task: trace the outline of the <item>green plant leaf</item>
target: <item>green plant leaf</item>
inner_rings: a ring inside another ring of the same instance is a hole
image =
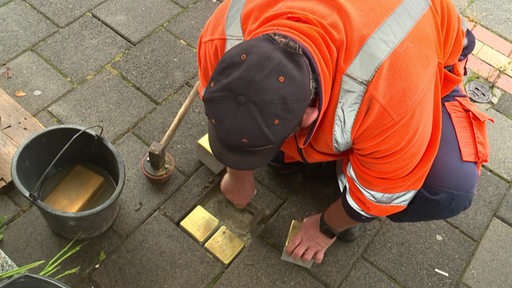
[[[0,274],[0,279],[8,278],[9,277],[24,273],[28,272],[28,270],[29,270],[40,265],[46,261],[44,260],[39,260],[41,261],[34,262],[17,268]]]
[[[50,276],[61,268],[60,263],[75,253],[80,249],[81,245],[78,245],[74,247],[71,247],[75,241],[75,238],[55,256],[49,261],[45,268],[43,268],[39,275],[44,276]],[[0,279],[11,277],[19,274],[26,273],[31,269],[36,267],[47,261],[45,259],[40,261],[34,262],[12,270],[0,274]],[[79,267],[77,267],[72,269],[68,270],[61,274],[55,279],[74,273],[78,271]]]
[[[3,240],[4,236],[4,232],[7,226],[6,224],[7,220],[7,216],[0,216],[0,241]]]
[[[76,273],[78,272],[80,267],[76,267],[72,269],[70,269],[59,275],[54,278],[57,279],[58,281],[58,279],[67,275]]]
[[[52,258],[48,264],[40,273],[40,275],[49,276],[58,269],[57,265],[58,265],[63,261],[73,254],[77,252],[80,249],[81,245],[76,246],[72,248],[69,247],[73,244],[74,240],[73,240],[59,253],[53,258]]]
[[[98,258],[100,264],[101,263],[106,259],[106,253],[105,255],[104,251],[100,251]]]

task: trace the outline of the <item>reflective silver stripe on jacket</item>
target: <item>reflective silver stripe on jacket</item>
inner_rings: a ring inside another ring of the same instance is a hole
[[[227,14],[226,25],[226,38],[225,51],[227,51],[244,40],[242,28],[241,23],[241,15],[243,8],[245,4],[245,0],[232,0]]]
[[[394,49],[406,36],[429,7],[431,3],[427,0],[405,0],[400,5],[390,16],[370,37],[361,49],[343,76],[342,79],[333,132],[333,145],[334,151],[339,152],[346,150],[351,147],[352,143],[351,138],[352,126],[365,93],[368,84],[372,79],[377,70],[381,64]]]
[[[354,121],[369,83],[382,63],[408,34],[429,7],[431,3],[427,0],[405,0],[400,5],[389,17],[370,37],[361,49],[343,76],[336,113],[333,134],[333,149],[338,152],[348,149],[352,146],[351,132]],[[407,191],[393,194],[388,194],[371,190],[360,184],[350,162],[347,168],[347,176],[351,178],[359,189],[368,200],[380,205],[401,205],[406,206],[416,194],[416,190]],[[338,180],[341,190],[346,186],[346,198],[349,205],[359,213],[367,217],[375,217],[362,210],[350,195],[345,175],[339,173]]]
[[[361,185],[358,180],[354,172],[351,164],[349,163],[347,167],[347,174],[354,182],[362,192],[365,198],[374,203],[381,205],[394,205],[407,206],[409,202],[413,199],[417,192],[417,190],[411,190],[403,192],[391,194],[370,190]],[[351,207],[355,209],[359,213],[365,216],[370,217],[375,217],[374,215],[370,215],[359,207],[353,199],[347,189],[346,198]],[[339,178],[343,178],[338,182],[342,182],[346,183],[346,179],[342,172]]]

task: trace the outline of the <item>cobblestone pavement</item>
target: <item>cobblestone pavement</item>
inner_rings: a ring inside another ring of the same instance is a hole
[[[467,19],[478,40],[478,45],[468,64],[470,75],[466,81],[478,80],[492,89],[491,101],[480,105],[495,121],[488,129],[491,147],[490,162],[484,167],[476,198],[469,210],[450,220],[410,224],[396,224],[384,219],[366,225],[362,236],[353,243],[336,242],[327,253],[324,263],[307,269],[279,260],[290,222],[323,209],[333,195],[336,183],[319,176],[312,167],[294,175],[280,176],[265,168],[256,171],[258,193],[253,204],[268,213],[258,225],[251,225],[257,214],[232,208],[220,196],[217,186],[219,178],[196,159],[196,143],[207,131],[202,104],[196,100],[168,147],[178,163],[170,181],[160,185],[151,184],[140,171],[140,161],[153,141],[160,141],[177,111],[196,81],[195,47],[201,27],[219,2],[190,0],[52,0],[0,0],[0,61],[11,69],[13,78],[0,77],[0,87],[46,127],[62,124],[73,124],[82,126],[103,125],[103,134],[119,151],[126,167],[126,182],[119,200],[120,211],[112,227],[101,235],[85,241],[79,252],[63,263],[64,268],[80,266],[80,272],[63,278],[64,283],[76,288],[155,287],[507,287],[511,284],[510,261],[512,254],[512,45],[511,2],[502,0],[455,1],[458,8]],[[37,209],[14,186],[0,191],[0,214],[9,218],[0,249],[18,266],[42,259],[49,259],[70,241],[53,233]],[[197,204],[204,207],[245,242],[243,249],[229,265],[225,265],[181,228],[179,224]],[[14,97],[16,90],[25,91],[26,97]],[[100,262],[100,254],[107,256]]]

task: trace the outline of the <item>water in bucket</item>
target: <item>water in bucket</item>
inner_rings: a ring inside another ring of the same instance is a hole
[[[44,203],[53,208],[67,212],[77,212],[90,210],[100,206],[103,203],[112,197],[116,187],[114,181],[108,172],[96,165],[90,163],[82,162],[75,165],[66,167],[47,179],[42,185],[41,192],[42,199],[45,199]],[[54,205],[46,201],[50,195],[59,192],[68,194],[60,197],[66,197],[67,202],[72,202],[83,201],[83,203],[78,203],[73,207],[81,207],[78,209],[60,209],[60,207],[65,206],[66,202],[60,206]],[[97,187],[85,187],[86,190],[96,190],[94,191],[82,191],[84,189],[80,189],[85,180],[82,178],[92,178],[97,182]],[[74,171],[78,171],[75,167],[83,167],[82,169],[85,173],[76,172],[78,177],[82,176],[81,179],[75,180],[76,184],[76,187],[72,187],[74,183],[68,183],[73,180],[66,181]],[[93,195],[78,195],[75,193],[80,193],[84,194],[89,193]],[[65,187],[68,191],[62,191],[61,187]]]

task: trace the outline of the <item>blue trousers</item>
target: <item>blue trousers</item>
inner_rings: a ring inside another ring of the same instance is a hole
[[[443,97],[442,126],[442,134],[439,149],[432,166],[423,185],[411,201],[406,209],[387,217],[393,222],[412,222],[445,219],[455,216],[469,207],[475,194],[476,188],[479,178],[476,163],[462,161],[460,151],[459,145],[451,118],[443,103],[449,101],[455,101],[455,97],[468,97],[461,93],[459,88],[455,88],[449,95]]]

